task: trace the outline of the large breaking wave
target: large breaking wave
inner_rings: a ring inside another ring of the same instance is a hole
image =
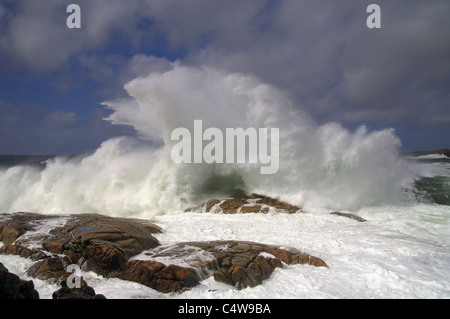
[[[48,161],[44,169],[27,166],[16,166],[0,171],[0,212],[27,211],[46,213],[75,213],[92,212],[120,216],[150,217],[160,214],[177,213],[216,193],[227,194],[237,189],[274,196],[303,207],[326,207],[332,209],[355,209],[365,206],[405,201],[404,187],[413,183],[415,176],[410,164],[399,156],[400,141],[392,129],[372,131],[363,126],[352,132],[337,123],[317,124],[298,105],[294,105],[288,94],[249,75],[208,68],[177,67],[167,72],[153,73],[146,77],[134,79],[125,86],[130,99],[109,101],[103,104],[113,112],[106,120],[116,124],[132,125],[138,133],[138,138],[122,137],[107,140],[92,154],[76,158],[55,158]],[[169,153],[174,142],[170,140],[171,131],[178,127],[192,128],[195,119],[202,119],[204,127],[229,128],[257,128],[274,127],[280,130],[280,167],[277,174],[261,175],[257,164],[174,164]]]

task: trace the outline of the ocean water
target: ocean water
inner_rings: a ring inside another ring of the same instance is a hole
[[[112,113],[106,120],[116,124],[132,125],[138,133],[138,138],[119,137],[105,141],[95,152],[81,156],[0,157],[0,213],[27,211],[46,214],[95,213],[117,216],[151,219],[166,231],[157,235],[163,246],[183,241],[219,240],[247,240],[296,248],[325,260],[329,268],[295,265],[277,269],[261,286],[239,290],[207,278],[198,286],[182,294],[162,294],[144,286],[116,279],[106,279],[92,273],[83,273],[83,277],[95,290],[109,298],[403,298],[450,298],[450,159],[442,155],[406,156],[399,154],[401,142],[392,129],[374,131],[364,125],[351,132],[338,123],[317,124],[299,105],[294,105],[288,94],[251,76],[214,69],[179,67],[164,73],[155,73],[133,80],[125,86],[130,98],[103,103]],[[280,128],[280,170],[274,175],[260,175],[260,164],[175,164],[169,155],[174,142],[170,138],[171,131],[179,127],[192,128],[195,119],[202,119],[204,127],[229,128]],[[195,206],[205,199],[225,196],[236,189],[259,193],[278,198],[303,208],[308,213],[289,215],[280,213],[228,215],[198,211],[185,212],[186,208]],[[19,257],[0,255],[0,263],[27,280],[26,269],[32,262]],[[56,288],[46,282],[34,280],[41,298],[49,298]],[[329,213],[336,210],[357,214],[368,221],[363,223]],[[168,262],[183,264],[182,259]]]

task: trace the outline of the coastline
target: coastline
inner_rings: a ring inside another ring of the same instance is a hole
[[[450,157],[450,149],[444,148],[445,149],[426,151],[417,151],[403,152],[399,153],[404,156],[423,156],[436,154],[437,155],[444,155],[448,157]]]

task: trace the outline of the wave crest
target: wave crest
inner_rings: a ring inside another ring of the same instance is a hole
[[[319,126],[298,106],[294,105],[288,94],[249,75],[208,68],[177,67],[172,70],[132,80],[125,87],[131,99],[103,102],[113,112],[106,120],[116,124],[132,125],[138,133],[138,139],[122,137],[107,140],[91,155],[75,159],[57,158],[48,162],[44,170],[28,167],[16,167],[0,172],[0,199],[2,211],[28,210],[47,213],[95,212],[112,215],[144,217],[178,212],[213,193],[226,194],[237,188],[280,198],[305,208],[315,206],[337,209],[354,209],[365,206],[402,200],[402,186],[413,182],[414,175],[409,165],[399,155],[400,141],[391,129],[369,132],[364,125],[352,133],[337,122]],[[226,128],[249,127],[260,128],[275,127],[280,129],[280,169],[276,175],[261,175],[256,164],[175,164],[171,161],[170,150],[173,145],[169,135],[177,126],[192,129],[195,119],[201,119],[206,127]]]

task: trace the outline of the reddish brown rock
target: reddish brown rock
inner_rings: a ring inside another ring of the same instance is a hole
[[[161,271],[156,273],[154,277],[154,289],[164,293],[178,291],[184,288],[192,287],[196,285],[200,282],[200,278],[196,271],[192,268],[183,267],[175,265],[169,265],[161,270]]]
[[[14,218],[10,218],[3,220],[5,221],[0,220],[0,241],[7,245],[12,244],[16,241],[15,240],[28,231],[34,229],[30,222],[42,219],[43,215],[36,214],[30,213],[15,213]],[[14,215],[8,214],[4,214],[5,217],[10,217]]]
[[[192,268],[188,268],[175,265],[171,265],[167,266],[157,261],[145,260],[131,260],[124,265],[121,271],[111,274],[111,276],[120,278],[126,280],[137,282],[152,288],[162,293],[175,292],[187,287],[192,287],[196,285],[200,282],[200,278],[196,271]]]
[[[83,270],[91,270],[106,277],[115,277],[140,283],[164,293],[179,291],[195,286],[202,280],[213,275],[215,280],[229,284],[239,289],[258,285],[271,276],[274,270],[286,264],[306,264],[319,267],[327,267],[326,263],[319,258],[302,253],[294,249],[283,249],[276,246],[244,241],[228,241],[186,242],[162,248],[152,234],[162,230],[157,226],[145,221],[94,215],[47,216],[32,214],[20,213],[11,215],[1,215],[0,235],[10,243],[0,248],[0,253],[12,253],[38,260],[28,271],[29,275],[47,280],[55,280],[62,282],[71,274],[65,271],[67,265],[77,263]],[[260,195],[240,195],[228,202],[219,201],[210,203],[210,208],[222,206],[230,210],[253,212],[267,208],[269,204],[284,210],[298,211],[298,208]],[[48,233],[37,231],[40,224],[44,225],[48,217],[54,226]],[[134,256],[145,251],[148,260],[129,260]],[[38,246],[40,242],[42,249],[28,248],[27,245]],[[159,257],[164,257],[165,263],[157,261]],[[183,259],[183,265],[176,264]],[[62,293],[70,293],[63,289]],[[172,257],[175,262],[170,262]]]
[[[269,209],[268,207],[264,207],[261,205],[248,205],[244,206],[241,206],[240,209],[240,213],[246,214],[247,213],[266,213],[270,210]]]
[[[215,205],[220,203],[221,201],[217,199],[211,199],[213,200],[209,200],[205,203],[205,207],[207,212],[211,211],[211,210]]]
[[[256,194],[247,195],[243,193],[238,193],[222,200],[216,199],[209,200],[202,205],[206,212],[210,212],[216,210],[226,214],[247,213],[268,213],[272,207],[274,209],[278,212],[291,214],[298,212],[303,212],[300,208],[267,196]]]
[[[246,203],[244,200],[238,199],[228,199],[224,201],[219,205],[223,212],[224,213],[230,214],[234,214],[238,212],[239,208],[245,204]]]
[[[49,257],[35,263],[27,270],[27,274],[32,277],[50,281],[53,282],[60,282],[65,280],[70,274],[66,272],[67,263],[62,258],[58,257]]]
[[[212,241],[208,242],[192,242],[180,243],[164,249],[165,252],[171,251],[172,256],[178,259],[183,258],[186,251],[189,251],[189,247],[197,247],[210,254],[212,260],[207,260],[200,263],[196,261],[190,263],[190,266],[197,271],[197,274],[202,274],[213,275],[215,280],[221,282],[231,285],[239,289],[257,286],[270,277],[275,268],[282,268],[284,264],[307,264],[319,267],[327,267],[326,263],[319,258],[305,254],[293,249],[290,250],[282,249],[276,246],[257,243],[253,242],[233,241]],[[148,256],[155,258],[161,257],[156,253],[152,253]],[[205,271],[205,267],[209,268],[209,273]]]
[[[47,257],[47,254],[39,250],[35,249],[31,249],[17,245],[10,244],[12,245],[5,245],[1,247],[0,248],[0,254],[11,255],[18,255],[25,258],[29,258],[33,260],[37,260],[42,259]]]
[[[28,213],[17,213],[3,216],[0,226],[0,237],[7,246],[3,252],[8,253],[15,253],[24,256],[37,253],[37,249],[31,250],[25,246],[32,244],[36,247],[36,242],[41,243],[42,251],[55,254],[64,254],[70,258],[71,263],[79,263],[87,270],[92,270],[103,275],[122,266],[130,257],[143,251],[159,245],[157,239],[153,237],[153,233],[160,232],[160,228],[147,221],[135,219],[117,218],[94,214],[85,214],[61,216],[32,214]],[[38,236],[27,236],[27,231],[37,231],[40,222],[44,225],[46,221],[52,221],[55,225],[62,224],[62,226],[56,226],[47,233],[43,233]],[[8,245],[17,241],[19,245]]]
[[[147,286],[151,287],[153,278],[155,274],[163,269],[165,265],[159,262],[153,261],[135,260],[131,260],[124,265],[121,271],[111,274],[112,277],[117,277],[122,279],[140,283]]]

